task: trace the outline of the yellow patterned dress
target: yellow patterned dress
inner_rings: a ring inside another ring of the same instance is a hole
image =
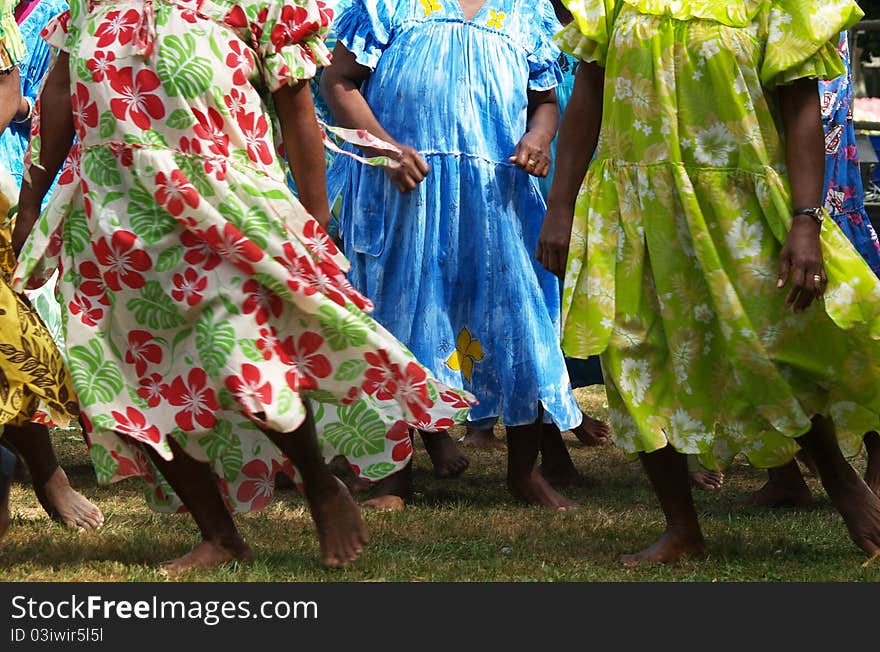
[[[4,424],[19,425],[33,419],[41,403],[54,425],[65,426],[79,414],[70,378],[50,334],[29,304],[10,288],[9,283],[15,264],[15,257],[11,247],[11,230],[13,225],[8,212],[15,199],[15,185],[9,178],[8,183],[0,183],[0,430]],[[24,46],[13,13],[13,3],[0,0],[0,72],[14,67],[24,52]],[[0,174],[8,179],[6,171],[0,169]]]
[[[567,354],[580,357],[601,353],[616,441],[627,453],[650,452],[670,444],[680,452],[699,455],[704,466],[717,468],[742,451],[756,466],[775,466],[790,460],[797,449],[794,439],[808,431],[812,414],[833,415],[845,453],[857,451],[863,433],[880,425],[880,287],[875,276],[832,220],[824,221],[820,242],[829,281],[825,298],[800,315],[785,307],[786,290],[776,289],[780,252],[791,223],[791,203],[779,117],[775,100],[777,87],[802,78],[830,79],[845,73],[836,49],[839,32],[852,26],[863,14],[852,0],[741,0],[729,3],[700,0],[572,0],[566,3],[576,19],[558,38],[564,51],[605,68],[604,109],[599,145],[577,201],[565,286],[563,344]]]

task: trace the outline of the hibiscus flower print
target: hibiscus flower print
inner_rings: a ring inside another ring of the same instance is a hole
[[[316,220],[310,220],[305,226],[303,232],[303,236],[306,245],[311,252],[319,258],[325,260],[329,260],[340,252],[334,242]]]
[[[260,261],[264,256],[263,251],[247,238],[232,224],[225,223],[222,233],[217,226],[211,226],[205,233],[204,238],[222,258],[235,265],[249,275],[254,273],[251,263]]]
[[[196,305],[203,299],[203,295],[208,283],[208,276],[200,276],[195,268],[190,267],[185,270],[183,274],[177,273],[173,278],[174,288],[171,293],[173,298],[177,301],[192,306]]]
[[[228,42],[230,51],[228,55],[227,53],[225,64],[234,71],[233,76],[233,83],[238,86],[244,85],[248,80],[254,69],[254,63],[251,51],[238,40]]]
[[[261,162],[265,165],[271,165],[274,159],[272,152],[267,141],[268,123],[265,116],[261,113],[252,112],[243,114],[238,118],[238,122],[244,136],[247,148],[248,155],[251,160],[255,162]]]
[[[83,83],[77,83],[75,92],[71,98],[72,111],[74,124],[76,129],[78,138],[82,141],[87,133],[87,128],[95,128],[98,123],[98,111],[96,102],[89,103],[90,97],[88,88]]]
[[[270,315],[277,318],[281,315],[283,308],[283,303],[280,297],[254,279],[250,279],[244,283],[242,289],[245,294],[245,300],[243,306],[244,314],[248,314],[255,313],[255,318],[258,325],[265,324],[268,320]]]
[[[293,389],[317,389],[316,379],[322,379],[328,377],[332,371],[332,366],[327,358],[318,352],[324,342],[324,338],[315,332],[306,332],[296,341],[292,335],[281,342],[281,347],[284,361],[296,368],[288,373],[293,382],[289,383]]]
[[[274,485],[275,469],[270,467],[262,459],[253,459],[242,467],[241,472],[246,479],[239,485],[236,497],[239,502],[250,504],[251,511],[258,511],[270,503],[273,495]]]
[[[159,444],[161,437],[158,427],[148,425],[145,417],[140,411],[133,407],[129,406],[124,414],[117,411],[110,412],[116,421],[114,428],[115,431],[128,436],[138,441]]]
[[[207,373],[201,368],[193,368],[189,373],[185,381],[182,376],[176,376],[164,391],[164,398],[173,406],[182,408],[175,414],[175,421],[182,430],[189,432],[196,430],[196,424],[204,429],[210,429],[216,422],[215,414],[219,407],[215,392],[208,385]]]
[[[321,23],[310,19],[308,8],[285,5],[282,10],[280,19],[274,26],[269,38],[277,52],[286,46],[299,43],[306,36],[318,30]],[[326,23],[327,17],[321,17]]]
[[[246,113],[248,104],[246,95],[237,89],[232,89],[229,95],[224,96],[224,102],[233,117],[238,121],[242,119]]]
[[[103,318],[104,312],[103,308],[93,305],[92,301],[86,296],[78,292],[74,294],[73,300],[69,302],[68,307],[70,314],[77,315],[83,324],[90,327],[94,327]]]
[[[126,120],[130,117],[136,126],[145,131],[151,128],[151,119],[162,119],[165,115],[165,107],[159,95],[150,92],[157,89],[160,85],[160,80],[154,72],[143,68],[135,75],[133,67],[129,66],[121,69],[111,69],[106,72],[111,87],[116,93],[116,97],[110,100],[110,107],[113,114],[118,120]]]
[[[364,357],[369,366],[365,374],[365,379],[362,386],[365,393],[375,397],[380,400],[389,400],[393,399],[398,389],[397,380],[401,375],[398,366],[391,361],[387,351],[380,349],[378,351],[365,353]]]
[[[154,340],[153,335],[149,332],[141,330],[131,330],[128,335],[128,347],[125,354],[125,362],[135,365],[135,369],[138,376],[141,377],[145,375],[149,364],[159,365],[162,361],[162,349]]]
[[[133,35],[140,18],[139,12],[134,9],[130,9],[123,14],[120,10],[110,11],[104,20],[98,27],[95,33],[98,48],[105,48],[116,42],[122,45],[126,45],[132,41]]]
[[[137,391],[138,396],[142,399],[147,402],[148,406],[152,408],[157,407],[160,403],[164,394],[167,390],[168,386],[161,374],[154,373],[149,376],[141,379]]]
[[[95,52],[94,57],[90,59],[85,63],[88,70],[92,71],[92,80],[97,83],[103,82],[110,69],[115,70],[115,66],[113,63],[116,59],[115,52],[99,50]]]
[[[209,108],[206,113],[194,108],[192,112],[198,123],[193,128],[194,133],[198,138],[207,143],[207,150],[216,155],[224,157],[229,156],[229,138],[224,131],[224,121],[220,112],[213,108]]]
[[[108,288],[115,291],[120,291],[123,283],[129,288],[139,289],[145,285],[145,280],[142,273],[152,268],[152,262],[148,254],[139,247],[136,235],[129,231],[117,230],[109,240],[106,236],[97,240],[92,246],[97,260],[105,269],[103,277]]]
[[[78,290],[90,298],[97,299],[98,302],[109,306],[109,299],[106,294],[106,288],[103,277],[99,268],[93,261],[87,260],[80,264],[79,268],[80,280]]]
[[[183,213],[185,204],[195,209],[198,205],[200,200],[198,192],[180,169],[172,170],[170,177],[163,172],[158,172],[155,181],[157,188],[155,192],[155,199],[160,204],[174,217],[178,217]]]
[[[426,408],[430,408],[433,404],[429,397],[427,385],[427,374],[424,368],[414,362],[409,362],[404,372],[397,377],[398,391],[398,397],[404,401],[412,414],[419,420],[430,419]]]
[[[272,403],[272,387],[269,381],[263,379],[259,368],[253,364],[245,363],[242,367],[240,376],[227,377],[225,383],[227,388],[241,405],[251,414],[262,411],[264,406]]]
[[[220,256],[211,247],[211,246],[198,236],[189,231],[184,231],[181,236],[181,242],[186,249],[184,255],[184,260],[191,265],[200,267],[205,271],[209,271],[215,268],[220,264],[221,260]]]

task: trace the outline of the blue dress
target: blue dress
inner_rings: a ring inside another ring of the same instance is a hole
[[[554,88],[559,82],[558,51],[550,39],[560,28],[549,0],[490,0],[467,22],[457,0],[356,0],[337,22],[337,39],[373,72],[361,90],[380,123],[397,141],[416,148],[431,166],[429,176],[411,193],[399,194],[382,169],[364,167],[346,157],[337,157],[328,176],[332,202],[341,195],[340,232],[351,266],[350,281],[376,303],[373,315],[445,383],[470,390],[481,401],[470,413],[474,423],[499,417],[508,427],[535,423],[543,405],[546,415],[563,430],[577,426],[583,418],[571,390],[559,341],[560,283],[534,259],[546,206],[535,178],[507,162],[527,127],[528,91]]]
[[[67,0],[41,0],[19,26],[27,51],[20,64],[21,93],[35,103],[41,84],[50,63],[50,46],[40,37],[40,33],[50,19],[68,9]],[[30,121],[23,123],[10,123],[6,130],[0,136],[0,162],[4,165],[19,187],[22,181],[24,158],[30,135]],[[44,206],[51,195],[51,189],[44,198]]]
[[[819,83],[826,147],[825,194],[825,207],[839,227],[876,274],[880,275],[880,243],[864,208],[864,191],[859,167],[855,131],[852,116],[852,75],[849,48],[846,32],[841,35],[839,50],[847,69],[847,74],[834,80]]]

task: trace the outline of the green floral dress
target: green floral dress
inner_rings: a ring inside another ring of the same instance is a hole
[[[863,433],[880,425],[880,286],[871,271],[831,219],[822,226],[821,243],[829,282],[825,299],[799,315],[784,307],[787,290],[776,289],[780,252],[792,220],[780,118],[774,102],[776,87],[801,78],[833,78],[845,72],[835,48],[840,31],[854,25],[863,14],[852,0],[744,0],[724,3],[701,0],[573,0],[567,3],[576,20],[557,37],[564,51],[605,68],[604,111],[598,151],[578,196],[565,284],[563,345],[567,353],[580,358],[602,352],[613,428],[618,445],[630,454],[653,451],[670,444],[683,453],[699,455],[704,466],[719,468],[741,451],[758,467],[775,466],[789,461],[798,448],[793,439],[808,431],[812,414],[833,415],[845,453],[856,453]]]

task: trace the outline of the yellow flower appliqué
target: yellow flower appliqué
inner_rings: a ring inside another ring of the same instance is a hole
[[[460,370],[467,381],[471,381],[474,364],[482,360],[484,356],[482,347],[478,339],[474,338],[470,331],[464,326],[457,337],[456,344],[456,349],[448,359],[445,364],[451,369],[456,371]]]
[[[497,12],[493,10],[489,10],[490,16],[489,20],[487,22],[487,26],[491,28],[499,29],[499,30],[503,28],[503,24],[506,18],[506,14],[503,12]]]
[[[432,14],[432,13],[437,12],[442,10],[442,7],[438,0],[419,0],[424,9],[426,18]]]

